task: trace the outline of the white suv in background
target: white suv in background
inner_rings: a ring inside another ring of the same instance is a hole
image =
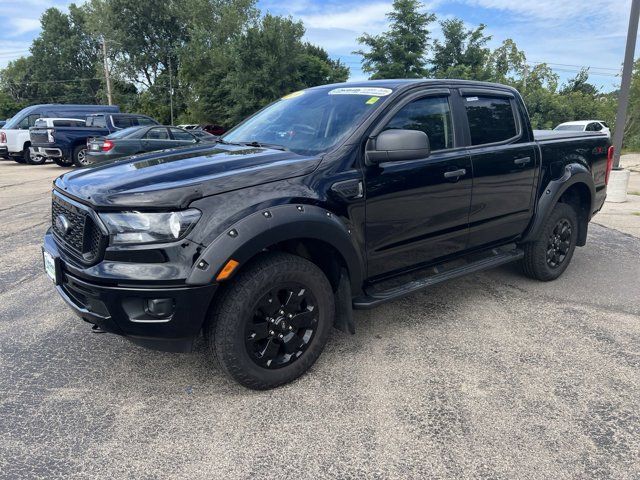
[[[605,134],[611,139],[611,132],[610,128],[604,121],[596,120],[586,120],[584,121],[578,121],[566,122],[559,125],[554,128],[555,131],[580,131],[599,132]]]

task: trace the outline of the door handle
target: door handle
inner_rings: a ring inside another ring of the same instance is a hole
[[[522,165],[527,164],[531,161],[530,157],[525,157],[523,158],[519,158],[515,160],[514,159],[514,164],[518,165]]]
[[[451,178],[457,178],[465,175],[466,173],[466,169],[457,169],[459,170],[448,171],[444,173],[444,177],[448,179]]]

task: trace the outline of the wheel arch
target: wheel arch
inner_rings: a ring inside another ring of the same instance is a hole
[[[327,276],[335,290],[338,284],[341,268],[345,268],[349,275],[352,290],[357,293],[362,287],[364,267],[361,257],[351,235],[351,231],[338,216],[323,208],[315,206],[291,204],[262,209],[240,220],[220,234],[198,257],[187,280],[187,284],[201,285],[215,282],[216,277],[230,259],[240,263],[225,282],[229,280],[255,257],[266,251],[285,251],[308,259],[320,267]]]
[[[533,241],[537,237],[546,219],[558,202],[566,203],[575,208],[580,223],[577,242],[577,246],[584,246],[586,241],[588,225],[593,209],[593,203],[595,199],[595,187],[591,173],[583,164],[573,163],[566,166],[564,173],[560,178],[550,181],[543,190],[537,204],[536,212],[527,232],[523,238],[523,242]]]

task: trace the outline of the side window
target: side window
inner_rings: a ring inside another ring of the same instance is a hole
[[[171,133],[174,139],[174,140],[187,141],[195,141],[195,138],[189,133],[178,128],[170,128]]]
[[[594,123],[593,124],[593,131],[601,131],[603,128],[601,124],[596,122]]]
[[[428,135],[432,151],[447,149],[453,147],[453,130],[451,112],[448,99],[447,97],[426,97],[414,101],[406,105],[399,110],[384,128],[384,130],[393,129],[406,129],[422,131]]]
[[[466,96],[464,101],[468,119],[472,145],[478,145],[502,142],[517,136],[518,132],[516,121],[511,101],[507,98],[484,96]]]
[[[151,119],[147,117],[142,116],[138,116],[137,118],[136,116],[137,121],[137,125],[146,126],[147,126],[155,124],[157,123]]]
[[[118,116],[114,115],[113,117],[112,115],[112,122],[114,127],[120,129],[128,128],[129,127],[133,125],[131,117],[122,116]]]
[[[19,122],[18,126],[18,129],[27,129],[35,125],[36,120],[37,120],[41,117],[40,114],[34,114],[26,116]]]
[[[169,139],[169,135],[167,129],[162,127],[160,128],[153,128],[149,130],[145,136],[146,139],[157,140],[165,140]]]

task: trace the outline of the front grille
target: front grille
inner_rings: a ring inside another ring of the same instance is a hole
[[[107,238],[102,232],[92,217],[89,208],[65,200],[59,195],[54,193],[52,205],[52,232],[63,248],[83,263],[90,264],[97,262],[101,256],[106,245]]]

